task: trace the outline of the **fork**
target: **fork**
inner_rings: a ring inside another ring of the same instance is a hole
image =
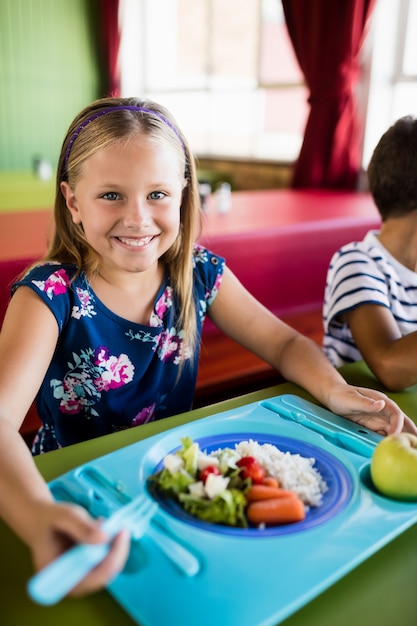
[[[161,527],[156,523],[149,526],[147,535],[157,544],[160,549],[183,573],[189,577],[193,577],[200,571],[201,565],[199,559],[191,552],[175,539],[171,538],[162,527]]]
[[[98,564],[103,560],[110,550],[110,542],[95,544],[78,544],[60,556],[29,580],[27,588],[30,597],[39,604],[52,605],[59,601]],[[134,538],[137,539],[146,533],[151,519],[156,513],[158,506],[156,502],[151,502],[145,495],[141,494],[135,498],[128,504],[122,507],[102,523],[102,529],[109,535],[110,541],[122,529],[127,529],[131,531]]]
[[[124,503],[133,501],[129,495],[122,493],[117,493],[118,503],[108,497],[108,493],[115,493],[114,483],[102,472],[93,467],[86,467],[76,478],[82,478],[87,485],[82,484],[81,489],[78,480],[69,485],[60,481],[51,487],[54,497],[60,500],[68,501],[83,505],[90,513],[94,517],[100,516],[107,517],[114,512],[114,506],[119,510],[122,505],[119,499],[123,498]],[[166,529],[159,524],[157,520],[153,520],[147,530],[147,535],[179,570],[187,576],[192,577],[200,571],[201,564],[197,556],[177,540],[167,534]],[[106,485],[104,490],[100,489],[101,484]],[[131,540],[136,541],[134,532]]]

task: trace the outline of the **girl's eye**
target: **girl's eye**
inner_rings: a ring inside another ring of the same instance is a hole
[[[165,195],[164,193],[159,191],[155,191],[150,193],[149,196],[151,200],[157,200],[161,199],[165,197]]]
[[[118,200],[120,196],[119,195],[118,193],[114,192],[110,192],[103,194],[101,197],[106,200],[113,201]]]

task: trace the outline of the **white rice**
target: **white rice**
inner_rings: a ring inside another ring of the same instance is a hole
[[[265,470],[267,474],[274,477],[278,480],[281,487],[288,490],[294,491],[307,506],[317,506],[321,504],[323,494],[327,491],[328,487],[323,479],[317,469],[313,467],[316,459],[303,457],[298,454],[292,454],[289,452],[282,452],[276,446],[267,443],[262,445],[257,442],[252,440],[248,440],[236,444],[235,449],[240,456],[251,456],[255,457]]]

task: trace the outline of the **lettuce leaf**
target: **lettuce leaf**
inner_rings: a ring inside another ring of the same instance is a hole
[[[207,499],[197,498],[188,493],[183,492],[178,494],[178,499],[183,505],[186,511],[202,520],[209,522],[232,526],[247,527],[247,521],[245,515],[246,500],[245,496],[241,491],[234,489],[227,489],[211,500]]]
[[[190,475],[183,471],[172,473],[165,468],[161,471],[150,478],[151,485],[161,491],[171,493],[177,496],[179,493],[188,492],[188,485],[194,482],[195,479]]]
[[[245,514],[246,503],[245,491],[249,485],[248,480],[242,479],[240,471],[235,464],[235,453],[230,449],[219,451],[217,456],[222,459],[223,471],[222,475],[228,478],[228,487],[213,497],[201,497],[191,493],[188,487],[198,480],[198,459],[201,454],[200,446],[189,437],[181,438],[182,448],[173,453],[182,459],[184,466],[177,471],[172,471],[176,464],[169,463],[170,469],[166,467],[156,474],[149,478],[150,487],[178,501],[188,513],[204,521],[231,526],[242,527],[248,526]]]

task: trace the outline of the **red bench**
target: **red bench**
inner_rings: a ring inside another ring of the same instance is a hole
[[[290,190],[239,192],[233,194],[231,211],[226,214],[216,214],[214,197],[210,202],[205,220],[201,242],[215,252],[225,257],[229,266],[253,295],[278,316],[304,334],[321,344],[322,332],[321,314],[327,269],[332,254],[343,244],[356,239],[361,239],[369,229],[380,227],[380,217],[369,194],[315,190],[298,191]],[[208,322],[204,329],[196,397],[196,403],[200,405],[278,382],[280,377],[274,370],[223,335],[214,325]]]

